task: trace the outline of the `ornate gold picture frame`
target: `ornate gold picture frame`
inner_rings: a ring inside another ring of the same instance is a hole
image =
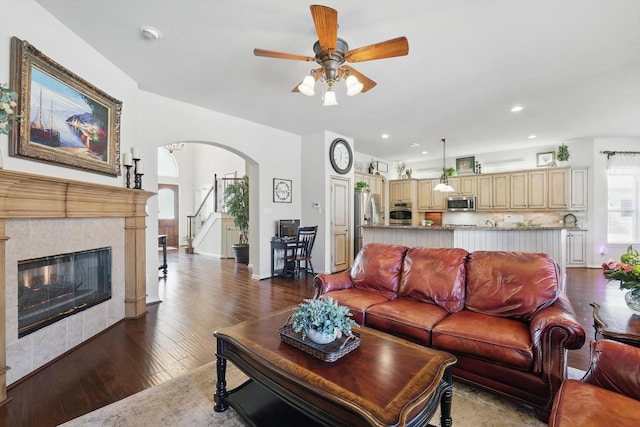
[[[21,119],[19,124],[10,130],[10,156],[19,157],[116,176],[120,175],[120,121],[122,102],[110,96],[44,55],[26,41],[13,37],[11,43],[11,87],[19,93],[18,108]]]

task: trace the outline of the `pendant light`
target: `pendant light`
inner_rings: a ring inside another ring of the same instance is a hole
[[[446,143],[446,139],[441,139],[443,146],[443,164],[442,173],[440,178],[440,182],[433,188],[434,191],[447,192],[453,192],[455,191],[453,187],[449,185],[448,181],[448,177],[446,174],[446,153],[445,149]]]

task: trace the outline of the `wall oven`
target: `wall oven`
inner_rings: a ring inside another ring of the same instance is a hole
[[[389,212],[389,225],[412,225],[412,207],[410,202],[404,202],[402,203],[395,203],[390,207]]]
[[[460,211],[464,212],[469,211],[476,211],[476,198],[473,196],[456,196],[452,197],[447,197],[447,211]]]

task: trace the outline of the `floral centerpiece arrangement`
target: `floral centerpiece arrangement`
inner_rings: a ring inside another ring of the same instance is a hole
[[[302,332],[304,338],[308,336],[312,341],[321,344],[325,344],[343,336],[341,335],[352,336],[352,327],[358,327],[358,325],[351,317],[352,315],[347,307],[339,305],[336,301],[329,297],[325,299],[305,299],[303,303],[299,304],[292,316],[292,327],[295,332]]]
[[[634,311],[640,314],[640,253],[631,246],[629,246],[626,253],[621,256],[619,262],[612,260],[602,264],[605,278],[609,281],[616,280],[620,282],[619,286],[621,290],[628,290],[625,296],[625,300],[628,306]]]
[[[14,110],[17,105],[18,94],[6,85],[0,84],[0,134],[8,134],[11,128],[10,122],[19,121],[19,115],[14,114]]]

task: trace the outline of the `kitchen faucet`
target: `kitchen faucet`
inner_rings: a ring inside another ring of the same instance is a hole
[[[493,219],[489,219],[485,221],[485,226],[488,225],[492,227],[497,227],[497,220]]]

